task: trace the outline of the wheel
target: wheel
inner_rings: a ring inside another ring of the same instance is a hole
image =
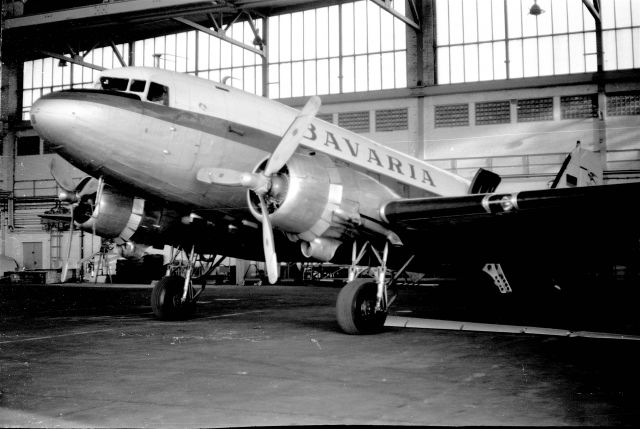
[[[195,311],[195,301],[188,301],[183,304],[181,301],[183,291],[184,277],[174,275],[165,277],[158,281],[154,287],[151,296],[151,304],[153,312],[158,319],[163,320],[172,320],[185,319],[193,315]]]
[[[377,286],[374,280],[366,278],[360,278],[348,283],[341,290],[338,296],[336,306],[336,314],[338,323],[341,329],[348,334],[372,334],[382,331],[387,314],[387,311],[375,311]]]

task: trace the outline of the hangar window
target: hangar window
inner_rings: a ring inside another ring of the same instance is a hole
[[[146,85],[146,81],[142,80],[132,80],[129,90],[133,92],[144,92]]]
[[[377,110],[375,113],[376,131],[387,131],[408,130],[408,108],[401,108],[399,109],[389,109]]]
[[[168,91],[168,87],[151,81],[147,97],[149,101],[167,106],[169,105]]]
[[[101,85],[104,90],[126,91],[128,86],[129,80],[127,79],[120,78],[104,77],[100,78]]]
[[[467,103],[461,104],[439,105],[435,106],[435,128],[444,127],[469,126],[469,107]]]
[[[640,115],[640,93],[623,93],[621,94],[612,94],[607,96],[607,115],[612,116]]]
[[[338,122],[339,126],[347,129],[354,132],[359,133],[368,133],[370,130],[370,126],[369,111],[361,111],[359,112],[343,112],[338,114]]]
[[[553,120],[553,100],[552,96],[547,98],[523,99],[517,101],[517,122],[527,122],[538,121]]]
[[[320,114],[316,115],[317,118],[330,123],[333,123],[333,114],[331,113],[327,113],[329,114]]]
[[[597,117],[597,94],[591,94],[589,95],[563,96],[560,100],[561,102],[561,118],[564,119],[592,118]]]
[[[475,111],[476,125],[484,125],[497,124],[510,123],[511,119],[510,110],[510,101],[492,101],[490,102],[480,102],[475,104]]]
[[[595,20],[585,5],[591,2],[577,0],[537,0],[537,5],[545,12],[536,16],[529,13],[533,0],[479,0],[473,1],[451,0],[435,0],[436,32],[437,82],[444,84],[592,72],[597,70],[596,28]],[[600,12],[603,34],[604,69],[608,70],[640,68],[640,52],[637,42],[640,38],[640,2],[636,0],[600,1]]]

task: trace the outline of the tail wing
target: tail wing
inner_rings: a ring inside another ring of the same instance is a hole
[[[603,170],[599,155],[591,151],[583,149],[578,145],[567,157],[551,185],[550,188],[563,188],[599,185],[603,185]]]

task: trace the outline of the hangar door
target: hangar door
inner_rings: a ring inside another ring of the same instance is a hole
[[[43,249],[42,242],[23,242],[23,264],[26,269],[42,269],[42,255]]]

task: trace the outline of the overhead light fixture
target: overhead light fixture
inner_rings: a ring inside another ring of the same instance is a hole
[[[537,17],[537,16],[542,14],[543,12],[544,14],[544,10],[540,8],[541,7],[537,4],[537,0],[534,0],[534,4],[530,7],[529,14]]]

